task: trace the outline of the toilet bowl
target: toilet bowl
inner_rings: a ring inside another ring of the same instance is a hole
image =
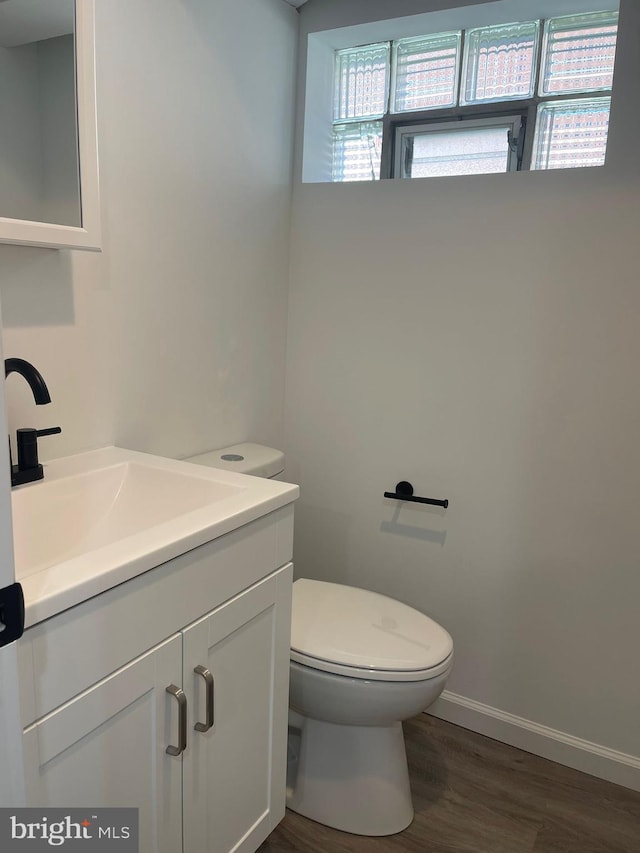
[[[293,583],[287,783],[287,808],[342,831],[369,836],[391,835],[405,829],[414,817],[401,721],[421,713],[439,697],[445,685],[453,664],[453,642],[447,631],[426,615],[394,599],[367,590],[303,578]],[[283,453],[259,445],[246,443],[192,457],[188,461],[260,476],[277,477],[285,467]]]
[[[453,645],[450,635],[429,617],[393,599],[363,589],[300,578],[293,587],[291,668],[290,673],[290,739],[287,807],[321,823],[351,833],[374,836],[393,834],[405,829],[412,821],[413,809],[401,721],[422,712],[441,694],[453,664]]]

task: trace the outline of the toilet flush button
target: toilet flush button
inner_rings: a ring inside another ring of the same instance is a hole
[[[230,454],[222,454],[220,458],[224,461],[235,462],[239,462],[244,461],[245,457],[239,454],[228,453]]]

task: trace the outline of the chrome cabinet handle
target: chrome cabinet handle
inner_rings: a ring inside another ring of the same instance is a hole
[[[172,684],[166,688],[166,692],[175,697],[178,702],[179,712],[179,746],[167,745],[166,753],[173,756],[177,756],[186,750],[187,744],[187,701],[185,693],[181,688]]]
[[[194,668],[194,672],[205,680],[206,688],[206,723],[196,722],[194,727],[197,732],[206,732],[214,726],[214,679],[212,673],[205,667],[199,665]]]

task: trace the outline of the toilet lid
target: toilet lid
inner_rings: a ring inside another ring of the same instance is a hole
[[[413,680],[426,679],[446,670],[453,652],[453,641],[448,632],[427,616],[401,602],[373,592],[348,586],[300,578],[293,585],[291,660],[323,670],[358,677],[391,680]]]

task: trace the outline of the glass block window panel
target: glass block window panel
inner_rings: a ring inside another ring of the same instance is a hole
[[[539,21],[533,21],[473,29],[467,32],[463,81],[462,103],[469,104],[491,101],[528,98],[533,96],[536,61],[539,36]]]
[[[334,135],[332,181],[337,182],[365,181],[380,180],[380,175],[382,140],[382,122],[362,122],[334,126]]]
[[[539,106],[534,144],[533,169],[551,169],[602,166],[605,162],[611,98],[607,97],[602,98],[547,102]]]
[[[568,16],[551,19],[546,22],[540,85],[540,93],[544,95],[612,89],[618,22],[618,12],[601,13]]]
[[[461,31],[424,37],[403,39],[394,43],[394,73],[393,96],[391,112],[400,112],[451,106],[457,104],[459,68],[461,47]]]
[[[388,87],[390,47],[388,43],[383,43],[356,48],[336,51],[334,103],[334,120],[339,121],[381,116],[386,112]]]

